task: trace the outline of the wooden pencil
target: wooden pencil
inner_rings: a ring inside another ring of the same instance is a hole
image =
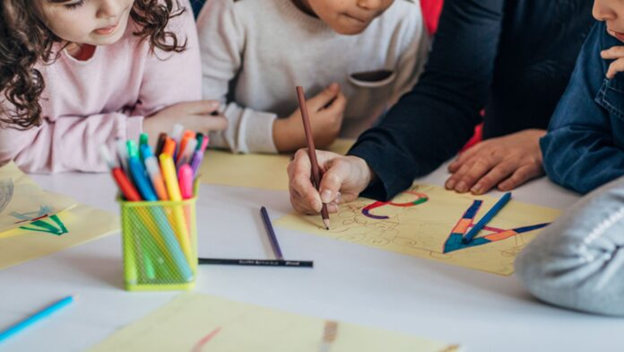
[[[312,180],[316,189],[319,190],[320,184],[320,175],[319,168],[316,156],[316,152],[311,128],[309,118],[304,91],[301,86],[297,86],[296,89],[304,127],[309,156],[312,168]],[[326,229],[329,230],[330,224],[329,216],[326,204],[323,203],[321,211],[322,218]]]

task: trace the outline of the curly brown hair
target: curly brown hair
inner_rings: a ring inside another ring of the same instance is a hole
[[[34,0],[0,0],[0,90],[5,98],[0,97],[0,101],[5,100],[14,107],[12,109],[0,103],[0,126],[24,130],[41,124],[41,107],[39,100],[45,86],[43,75],[34,67],[39,61],[49,65],[58,57],[52,54],[53,43],[63,43],[62,39],[55,35],[45,24]],[[183,52],[186,47],[186,39],[182,43],[174,33],[166,30],[169,20],[184,13],[185,9],[180,6],[178,0],[135,0],[130,15],[141,30],[132,34],[143,40],[149,39],[151,53],[157,48],[167,52]]]

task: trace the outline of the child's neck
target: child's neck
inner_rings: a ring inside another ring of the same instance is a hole
[[[317,18],[319,17],[314,13],[307,0],[291,0],[294,5],[303,12],[310,16]]]
[[[75,43],[70,43],[66,48],[67,53],[71,56],[80,61],[85,61],[91,58],[95,51],[95,46],[88,44],[84,44],[80,45]]]

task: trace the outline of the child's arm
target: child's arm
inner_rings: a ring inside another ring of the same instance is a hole
[[[606,63],[601,59],[600,54],[606,34],[604,24],[598,24],[592,30],[580,55],[569,85],[551,120],[548,134],[540,140],[544,161],[544,169],[552,180],[566,187],[585,193],[624,175],[624,153],[613,141],[614,129],[622,129],[624,125],[613,125],[607,109],[609,103],[605,97],[605,92],[609,90],[605,84],[613,84],[605,82]],[[622,94],[611,94],[610,99],[622,99]]]
[[[607,315],[624,315],[624,207],[622,206],[624,198],[624,179],[620,179],[592,193],[576,204],[554,223],[546,228],[520,254],[516,261],[516,273],[530,292],[540,299],[550,303],[572,309]]]
[[[228,101],[232,93],[230,84],[234,80],[242,65],[243,50],[261,50],[257,48],[245,48],[245,35],[244,20],[236,9],[237,4],[230,0],[210,0],[204,7],[198,19],[203,75],[203,98],[221,100],[223,113],[228,121],[228,129],[211,135],[211,145],[228,149],[241,153],[258,152],[271,153],[292,151],[305,146],[305,137],[298,111],[294,111],[289,117],[279,118],[275,113],[258,111],[239,105],[234,101]],[[346,105],[346,99],[335,85],[330,87],[307,101],[317,147],[321,148],[332,143],[338,135]]]

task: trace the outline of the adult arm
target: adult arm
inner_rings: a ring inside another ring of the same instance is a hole
[[[446,0],[444,6],[439,27],[425,71],[416,86],[393,107],[380,125],[365,132],[348,154],[364,159],[376,175],[377,179],[362,195],[387,200],[411,185],[415,178],[429,173],[446,160],[456,154],[472,135],[475,125],[481,121],[479,113],[484,107],[489,94],[502,24],[504,0]]]

